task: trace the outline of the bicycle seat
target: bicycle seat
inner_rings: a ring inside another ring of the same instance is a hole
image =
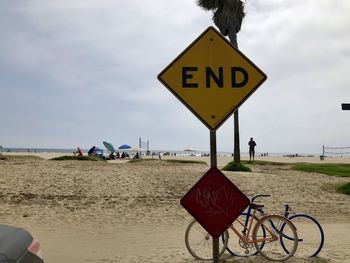
[[[251,206],[250,207],[253,209],[257,209],[256,210],[263,208],[265,206],[262,204],[258,204],[253,203],[249,205]]]

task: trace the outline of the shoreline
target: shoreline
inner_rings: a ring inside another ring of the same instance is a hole
[[[281,156],[258,156],[254,158],[257,161],[262,161],[284,163],[301,163],[299,162],[308,163],[317,163],[321,164],[332,163],[337,163],[350,164],[350,157],[326,157],[321,161],[319,157],[297,156],[293,157]],[[15,156],[18,155],[31,156],[35,156],[39,157],[43,159],[50,159],[61,156],[68,155],[74,155],[66,152],[54,152],[50,153],[44,152],[4,152],[3,155],[11,155]],[[210,166],[210,156],[187,156],[183,155],[169,156],[165,156],[161,156],[162,160],[176,159],[177,160],[186,160],[205,161]],[[232,156],[224,156],[220,155],[217,157],[218,167],[222,167],[234,160]],[[152,156],[147,156],[143,155],[142,158],[145,159],[159,159],[158,155]],[[114,163],[118,163],[128,161],[126,160],[114,160],[108,162]],[[249,156],[241,156],[241,160],[249,160]]]

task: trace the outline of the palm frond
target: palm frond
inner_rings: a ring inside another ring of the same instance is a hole
[[[235,31],[236,34],[240,31],[242,22],[245,15],[244,10],[244,5],[242,1],[238,0],[223,0],[223,5],[214,11],[213,16],[213,20],[215,24],[219,29],[222,34],[226,36],[229,34],[230,29]]]
[[[238,20],[242,21],[245,15],[244,10],[244,3],[240,0],[224,0],[223,8],[231,11],[228,12],[231,12],[233,16],[235,16],[237,19]]]
[[[224,4],[223,3],[224,0],[196,0],[198,6],[199,6],[206,10],[211,10],[215,11],[217,9]]]
[[[229,19],[225,11],[221,8],[218,8],[213,14],[213,18],[214,23],[219,29],[222,35],[227,36],[229,33],[229,29],[230,25],[229,23]]]

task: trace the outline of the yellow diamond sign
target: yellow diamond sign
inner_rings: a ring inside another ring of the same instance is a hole
[[[203,122],[209,129],[214,130],[218,129],[226,120],[267,78],[263,72],[242,53],[231,45],[229,41],[225,38],[213,27],[209,27],[159,74],[158,78],[179,100]]]

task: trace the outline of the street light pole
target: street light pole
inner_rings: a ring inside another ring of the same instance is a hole
[[[342,106],[342,110],[350,110],[350,104],[346,103],[343,103]]]

